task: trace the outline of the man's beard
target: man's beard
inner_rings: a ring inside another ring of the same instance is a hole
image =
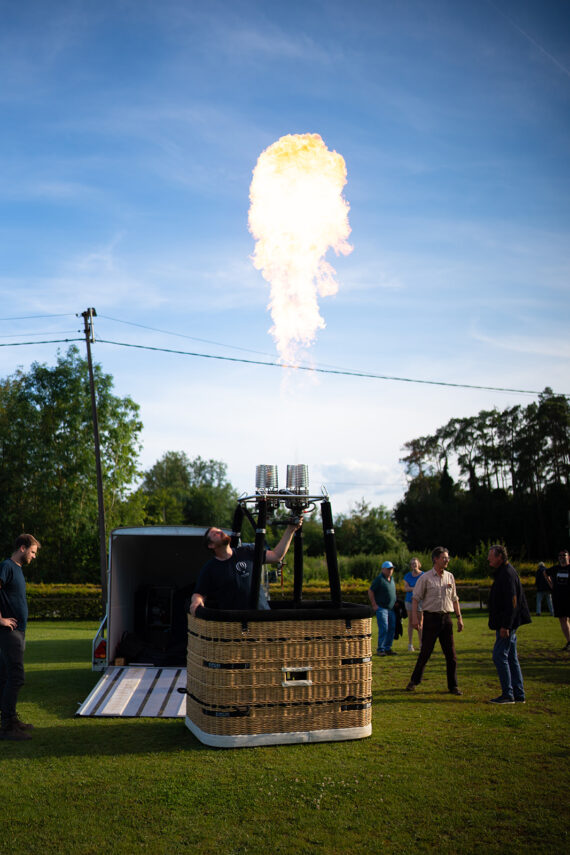
[[[222,535],[220,539],[221,544],[226,545],[230,544],[231,540],[230,536],[224,533],[222,533]]]

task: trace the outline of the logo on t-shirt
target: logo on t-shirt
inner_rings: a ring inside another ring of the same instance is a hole
[[[240,561],[236,563],[236,571],[239,576],[244,576],[248,575],[248,571],[247,562],[245,561]]]

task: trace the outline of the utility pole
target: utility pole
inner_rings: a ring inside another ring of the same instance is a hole
[[[107,558],[104,502],[98,419],[93,369],[91,353],[91,343],[94,342],[93,319],[97,314],[95,308],[89,308],[81,314],[84,319],[84,328],[87,352],[93,426],[97,484],[99,539],[100,568],[103,602],[105,606],[107,598]]]

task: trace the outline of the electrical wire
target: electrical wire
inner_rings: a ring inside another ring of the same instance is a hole
[[[49,340],[35,341],[29,341],[6,343],[0,343],[0,347],[10,347],[32,345],[42,344],[65,343],[80,342],[86,340],[83,338],[73,338],[71,339],[68,338],[64,339]]]
[[[270,356],[265,352],[259,351],[249,348],[242,347],[225,343],[189,335],[187,334],[166,330],[121,319],[113,318],[109,316],[99,314],[96,316],[110,321],[127,325],[159,333],[214,345],[245,352],[254,353],[261,355]]]
[[[161,329],[146,325],[114,318],[100,314],[96,317],[123,324],[140,328],[159,333],[183,338],[204,343],[222,347],[233,350],[265,356],[271,358],[271,354],[265,351],[260,351],[255,349],[242,347],[235,345],[231,345],[226,342],[221,342],[189,335],[168,330]],[[342,370],[339,366],[328,363],[319,363],[323,367]]]
[[[96,337],[95,341],[104,344],[191,357],[224,361],[236,363],[332,375],[353,377],[452,388],[521,394],[533,396],[541,395],[541,391],[514,388],[421,379],[342,369],[318,367],[299,364],[289,364],[272,361],[265,361],[195,352],[115,341]],[[82,342],[85,338],[66,338],[35,341],[27,341],[6,343],[0,342],[0,347],[9,347],[45,344]],[[567,393],[557,393],[569,398]]]
[[[72,317],[77,315],[74,313],[63,313],[61,314],[49,314],[43,315],[21,316],[8,317],[4,318],[0,318],[0,322],[18,320],[23,320],[40,319],[49,318]]]
[[[79,332],[76,330],[63,330],[58,331],[51,331],[51,335],[64,335]],[[44,332],[33,333],[27,330],[27,335],[37,335],[39,336],[49,334]],[[14,338],[14,333],[10,334],[5,334],[0,336],[1,339],[9,338]]]
[[[511,388],[459,383],[454,383],[442,381],[426,380],[347,370],[322,368],[274,362],[264,362],[259,360],[183,351],[147,345],[143,345],[113,341],[105,339],[97,338],[97,342],[123,347],[129,347],[139,349],[201,358],[218,360],[269,367],[276,367],[281,369],[300,370],[316,373],[337,375],[402,382],[457,388],[525,394],[535,396],[542,393],[536,391]]]

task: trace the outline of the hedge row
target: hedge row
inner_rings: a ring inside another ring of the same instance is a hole
[[[63,620],[67,621],[80,620],[101,620],[103,613],[101,590],[100,586],[92,585],[38,584],[28,583],[27,588],[27,596],[30,620]]]
[[[338,568],[341,581],[352,579],[361,579],[370,581],[378,575],[382,562],[389,559],[395,566],[394,578],[396,583],[401,582],[409,567],[409,561],[413,554],[405,552],[392,552],[375,555],[367,554],[359,554],[351,556],[338,555]],[[457,581],[461,580],[468,581],[470,585],[476,585],[478,579],[490,569],[486,558],[488,550],[485,546],[485,554],[469,558],[451,557],[449,569],[454,575]],[[312,557],[304,555],[304,577],[314,582],[328,579],[328,571],[325,556]],[[534,577],[537,568],[536,564],[516,561],[515,566],[521,577]],[[426,553],[413,553],[414,557],[418,557],[424,570],[432,567],[431,555]],[[293,565],[291,561],[285,564],[285,579],[291,581],[293,577]]]
[[[91,620],[98,621],[102,618],[103,610],[100,586],[92,585],[34,584],[30,583],[27,587],[27,591],[30,620]],[[342,597],[344,601],[368,604],[368,592],[369,581],[362,579],[341,580]],[[479,602],[481,591],[486,604],[487,593],[491,583],[490,579],[473,580],[467,585],[458,584],[457,591],[461,602]],[[302,596],[304,600],[325,600],[331,598],[328,582],[321,580],[308,582],[303,585]],[[291,600],[293,596],[293,587],[287,580],[282,588],[279,582],[270,585],[270,597],[275,600]],[[534,608],[536,598],[533,579],[523,578],[523,584],[530,608]],[[402,585],[397,585],[398,597],[403,598],[404,594]]]
[[[341,587],[342,597],[344,601],[366,604],[370,603],[367,593],[370,583],[365,580],[352,580],[348,581],[341,581]],[[487,593],[491,584],[490,580],[485,580],[483,584],[457,585],[457,592],[461,602],[480,602],[481,592],[483,597],[483,603],[487,603]],[[303,600],[326,600],[330,598],[330,590],[327,583],[312,582],[303,586],[302,595]],[[293,595],[293,588],[286,583],[282,589],[279,585],[270,585],[271,598],[275,600],[292,599]],[[526,596],[530,603],[534,604],[535,596],[532,588],[528,589],[525,585]],[[396,585],[398,599],[404,599],[404,590],[402,585]]]

